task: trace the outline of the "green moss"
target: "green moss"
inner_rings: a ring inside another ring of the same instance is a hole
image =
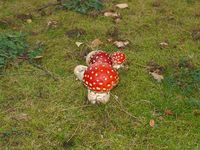
[[[161,1],[158,7],[153,6],[151,0],[142,0],[131,1],[125,0],[129,5],[129,9],[121,10],[116,10],[122,15],[122,19],[120,23],[115,26],[111,18],[100,16],[93,18],[89,16],[69,11],[61,10],[57,10],[48,16],[33,15],[32,23],[29,24],[15,18],[15,22],[17,26],[17,30],[28,33],[28,41],[31,45],[41,40],[45,45],[41,65],[60,79],[56,81],[42,70],[37,68],[26,62],[19,65],[14,64],[3,70],[3,74],[0,77],[0,147],[3,149],[199,149],[199,143],[200,137],[199,133],[200,121],[199,115],[194,115],[193,110],[199,109],[199,100],[198,93],[193,88],[191,92],[195,94],[195,98],[186,96],[178,90],[169,84],[169,88],[165,88],[163,83],[158,83],[152,79],[145,67],[148,61],[152,60],[165,67],[164,77],[174,76],[174,64],[178,63],[181,58],[189,58],[195,69],[191,68],[191,72],[200,68],[199,60],[200,56],[199,50],[200,44],[199,40],[193,40],[191,33],[192,30],[197,28],[199,23],[199,19],[196,15],[200,10],[198,1],[167,0]],[[86,89],[80,82],[76,81],[73,72],[73,68],[79,64],[85,64],[85,60],[78,57],[81,50],[75,44],[76,41],[89,43],[98,37],[104,43],[99,48],[109,52],[118,50],[113,45],[107,42],[107,31],[114,26],[120,30],[120,39],[128,39],[131,43],[124,51],[130,64],[129,70],[120,70],[120,82],[118,86],[110,92],[114,95],[118,95],[119,104],[113,96],[107,105],[94,106],[85,104]],[[49,0],[42,1],[40,0],[13,0],[4,2],[4,7],[0,13],[1,18],[10,17],[18,13],[27,13],[28,11],[51,1]],[[83,28],[87,33],[79,37],[70,38],[65,35],[65,32],[75,28]],[[57,28],[48,28],[47,23],[51,20],[55,20],[59,23]],[[16,119],[22,113],[29,115],[28,121]],[[113,0],[105,3],[108,9],[120,1]],[[167,41],[169,45],[167,48],[160,48],[159,42]],[[165,116],[164,109],[170,109],[174,115]],[[149,125],[150,118],[155,120],[155,127],[151,128]],[[9,28],[0,28],[0,32],[8,32]],[[189,82],[188,78],[181,78],[184,83]],[[129,114],[136,116],[136,120]],[[119,103],[123,106],[124,112]]]

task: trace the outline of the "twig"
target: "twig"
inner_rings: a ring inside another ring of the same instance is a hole
[[[67,141],[67,143],[75,136],[77,132],[80,127],[80,126],[79,124],[73,133]]]
[[[24,73],[13,73],[11,74],[0,74],[0,76],[4,77],[7,76],[14,76],[23,75],[27,75]],[[31,71],[30,72],[26,72],[32,74],[35,72]]]
[[[111,96],[113,96],[115,100],[120,106],[121,107],[117,109],[119,109],[123,112],[126,113],[126,114],[134,119],[137,119],[139,122],[138,117],[135,116],[130,113],[131,112],[126,111],[122,104],[121,104],[115,96],[116,95],[111,94]]]
[[[66,111],[75,109],[88,107],[93,106],[91,105],[82,105],[84,106],[79,106],[66,109],[62,109],[61,111]]]

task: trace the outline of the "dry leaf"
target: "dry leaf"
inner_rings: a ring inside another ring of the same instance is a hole
[[[123,9],[128,8],[128,4],[126,3],[120,3],[122,4],[118,4],[115,6],[121,9]]]
[[[115,45],[119,48],[123,48],[129,44],[129,41],[115,41],[114,44]]]
[[[109,42],[113,42],[113,38],[108,38],[107,41]]]
[[[173,115],[173,112],[169,109],[165,109],[164,113],[166,114],[164,115]]]
[[[158,64],[152,60],[153,61],[149,61],[147,64],[148,68],[147,68],[149,72],[156,72],[158,74],[163,74],[165,69],[164,67]]]
[[[155,72],[149,72],[149,74],[153,76],[153,78],[159,82],[160,82],[164,79],[163,75],[161,75]]]
[[[32,24],[32,20],[31,19],[27,19],[26,22],[30,24],[31,22]]]
[[[34,57],[35,60],[42,59],[44,57],[42,56],[38,56]]]
[[[97,47],[102,44],[104,43],[98,39],[96,39],[92,41],[91,44],[92,47]]]
[[[115,12],[106,12],[105,11],[104,16],[108,17],[112,17],[117,18],[121,16],[117,13]]]
[[[166,42],[161,42],[160,45],[161,48],[166,48],[168,45],[168,43]]]
[[[18,120],[19,121],[28,121],[30,118],[27,114],[23,113],[21,114],[19,114],[14,117],[14,119]]]
[[[80,42],[79,42],[74,43],[78,46],[76,47],[79,47],[84,43]]]
[[[48,21],[47,26],[51,28],[57,28],[58,26],[58,22],[54,20],[50,21]]]
[[[161,116],[159,116],[158,119],[162,121],[164,118]]]
[[[149,123],[150,127],[154,128],[153,127],[155,126],[155,122],[152,118]]]
[[[200,110],[193,110],[193,113],[196,115],[200,115]]]

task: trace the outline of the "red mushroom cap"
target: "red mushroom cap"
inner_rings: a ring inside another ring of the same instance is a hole
[[[124,62],[126,58],[125,54],[121,52],[117,51],[119,52],[115,52],[111,54],[111,56],[112,62],[116,64],[120,64]]]
[[[100,63],[107,63],[111,65],[112,65],[112,60],[109,54],[103,51],[98,51],[96,52],[90,57],[89,64]]]
[[[109,64],[105,63],[96,63],[91,65],[85,70],[84,74],[83,81],[86,87],[88,87],[90,90],[98,92],[106,92],[110,91],[113,87],[114,86],[118,83],[118,79],[119,79],[117,71],[110,66]]]

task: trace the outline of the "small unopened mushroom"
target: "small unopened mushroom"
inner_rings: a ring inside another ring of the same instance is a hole
[[[88,88],[88,99],[91,103],[95,104],[96,103],[104,103],[108,102],[110,95],[110,90],[117,84],[119,79],[117,71],[110,66],[109,64],[105,63],[96,63],[89,66],[88,67],[85,71],[84,73],[83,80],[84,85]]]
[[[107,53],[103,51],[93,51],[89,53],[86,58],[86,64],[88,65],[96,63],[107,63],[111,65],[112,65],[112,61],[110,55]]]
[[[84,73],[87,68],[87,66],[79,65],[75,67],[74,72],[74,73],[78,79],[82,81],[83,79],[83,77]]]
[[[122,67],[123,67],[123,63],[126,59],[126,57],[124,53],[118,51],[113,53],[112,52],[111,57],[113,65],[113,68],[118,69]]]

